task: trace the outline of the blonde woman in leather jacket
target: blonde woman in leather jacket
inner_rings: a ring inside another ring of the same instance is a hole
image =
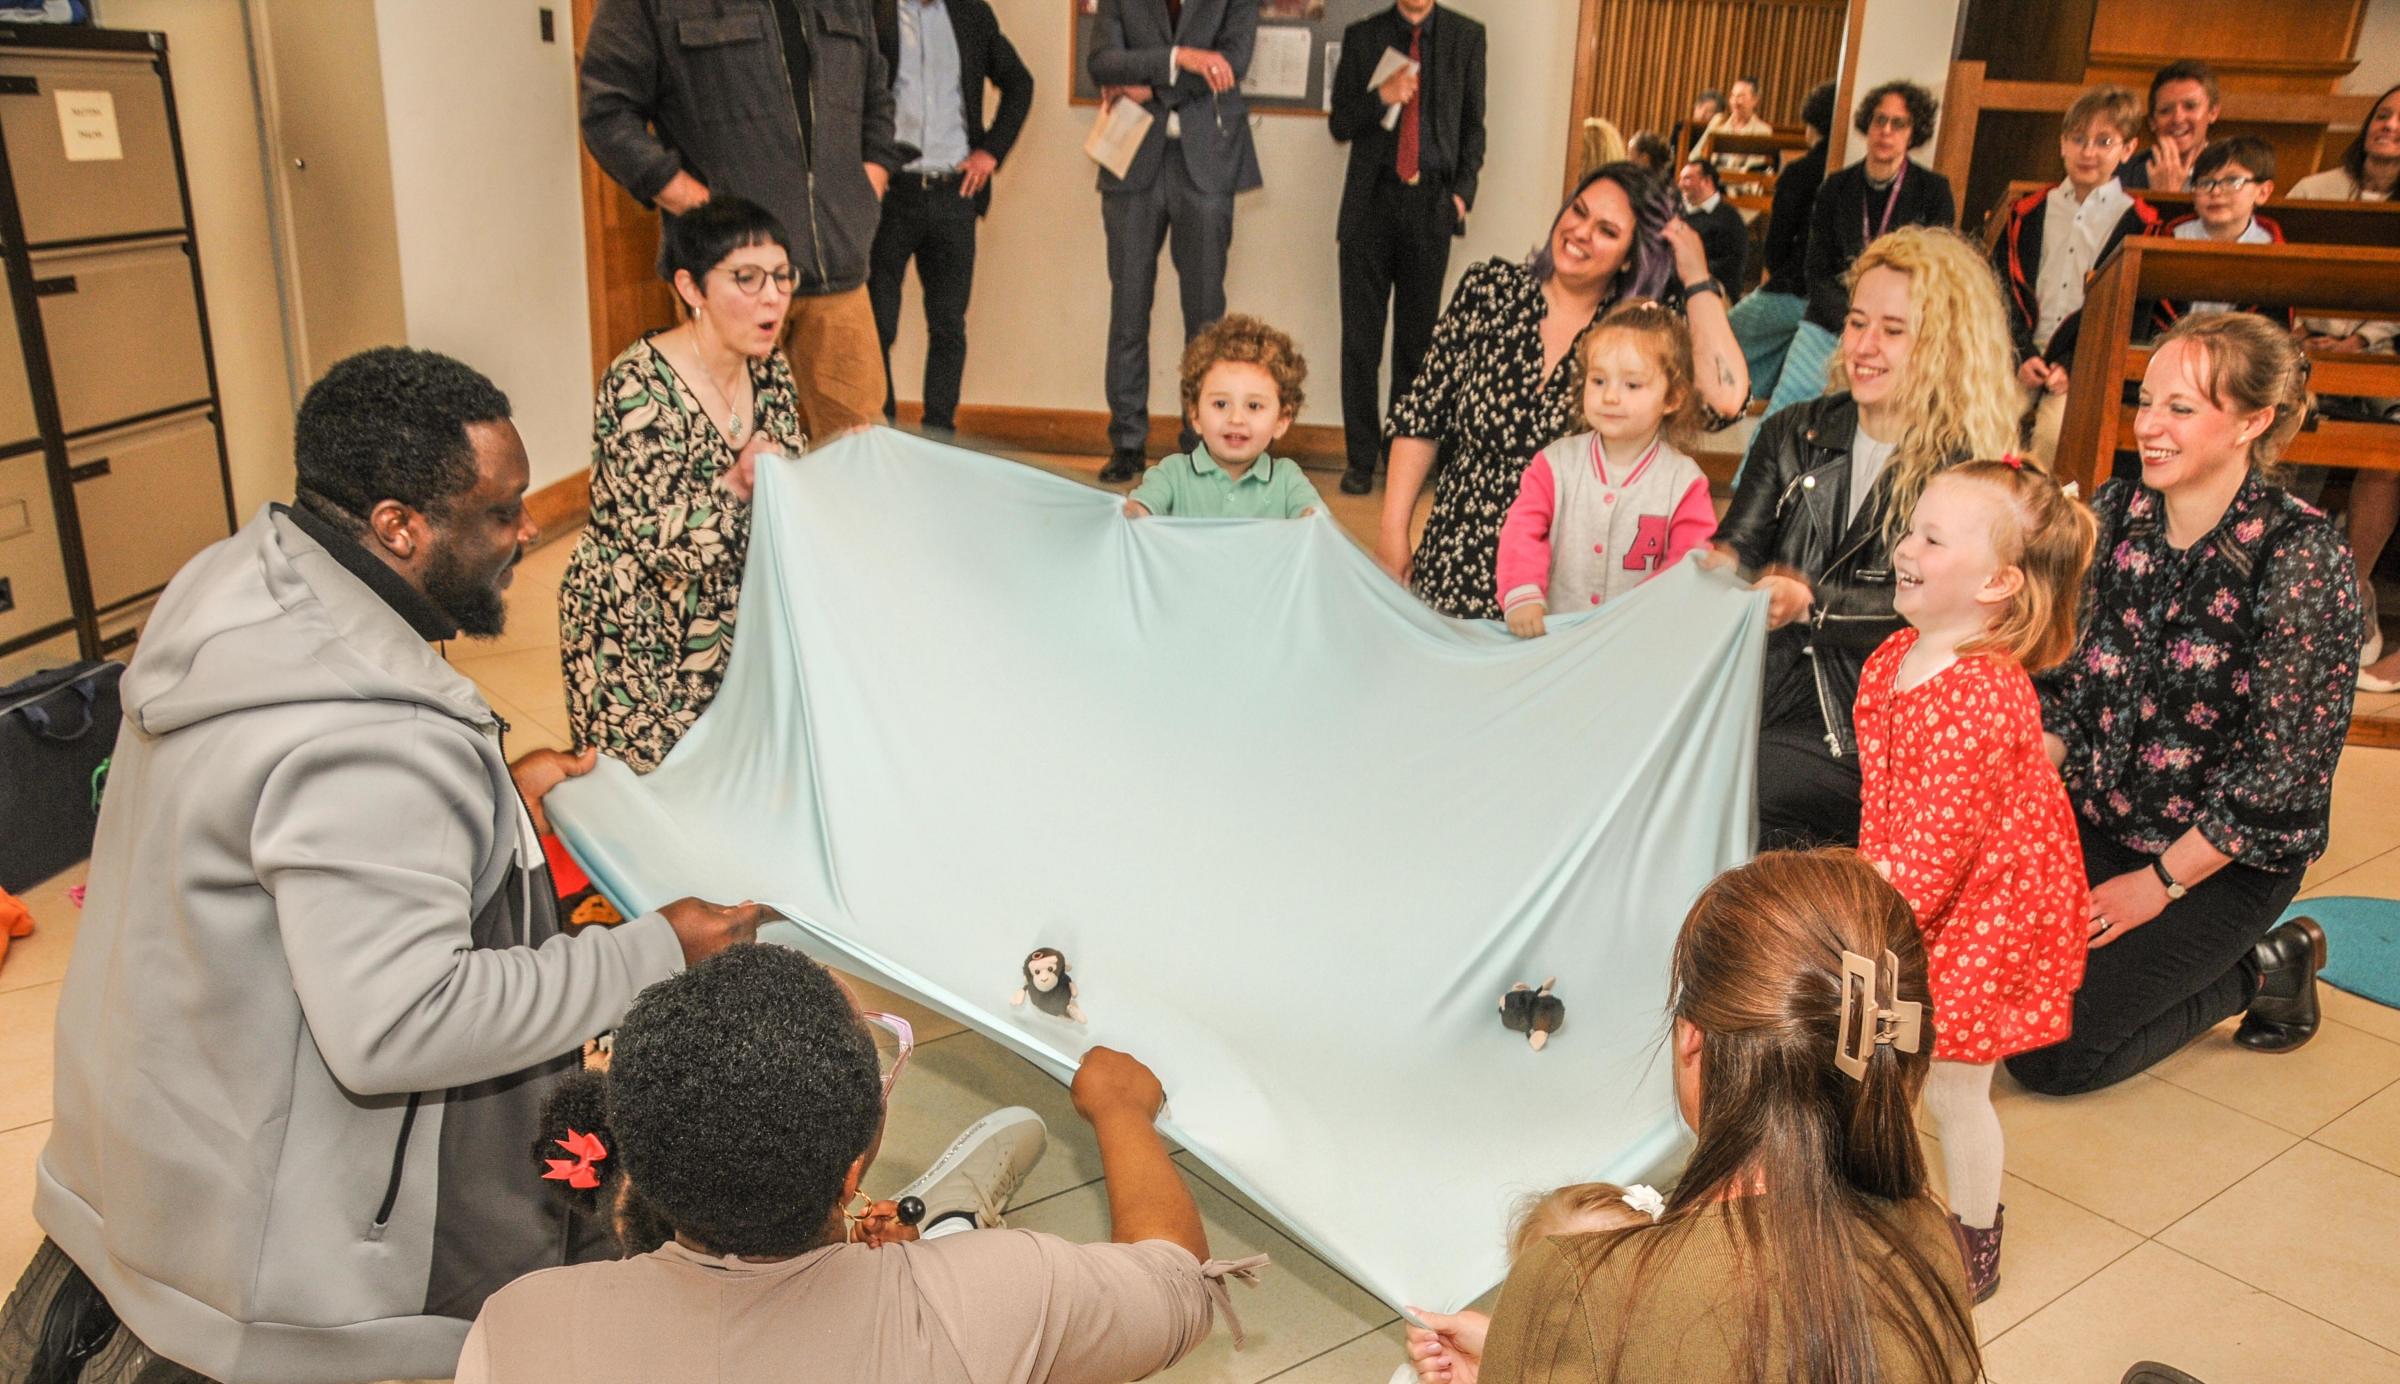
[[[1997,284],[1973,244],[1949,230],[1910,226],[1873,241],[1846,274],[1850,302],[1833,368],[1835,393],[1777,413],[1760,426],[1717,538],[1718,562],[1733,562],[1771,596],[1758,769],[1760,847],[1853,843],[1857,833],[1859,781],[1851,714],[1861,669],[1870,652],[1903,623],[1893,612],[1889,549],[1930,477],[1943,466],[1972,457],[1998,457],[2015,449],[2019,407],[2006,317]]]

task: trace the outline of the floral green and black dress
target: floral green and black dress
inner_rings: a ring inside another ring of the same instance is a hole
[[[571,735],[644,773],[654,769],[713,699],[730,656],[746,553],[750,507],[723,483],[739,455],[647,335],[614,360],[597,397],[589,522],[568,564],[559,596],[561,650]],[[783,441],[793,455],[803,446],[792,377],[780,351],[750,363],[755,431]]]

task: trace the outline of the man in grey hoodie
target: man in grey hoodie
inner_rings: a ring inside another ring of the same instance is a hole
[[[525,1271],[607,1255],[608,1228],[569,1217],[530,1170],[542,1095],[645,986],[755,934],[761,910],[684,900],[612,928],[564,937],[532,818],[543,791],[591,765],[548,750],[508,763],[501,720],[432,645],[458,635],[497,635],[512,567],[536,532],[523,506],[529,466],[504,395],[470,367],[429,352],[382,347],[340,362],[307,394],[296,423],[297,502],[271,506],[189,563],[164,593],[122,683],[125,712],[95,843],[86,908],[58,1005],[53,1129],[37,1169],[35,1212],[48,1237],[0,1319],[0,1378],[23,1379],[42,1332],[77,1320],[109,1379],[322,1382],[449,1375],[483,1298]]]

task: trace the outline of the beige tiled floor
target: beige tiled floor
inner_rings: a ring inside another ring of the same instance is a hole
[[[2107,1384],[2137,1358],[2167,1359],[2211,1382],[2400,1380],[2400,1012],[2326,990],[2328,1022],[2317,1041],[2290,1057],[2264,1058],[2236,1049],[2222,1030],[2137,1079],[2096,1095],[2053,1101],[2001,1080],[1996,1091],[2008,1142],[2009,1251],[2003,1288],[1977,1313],[1991,1377],[2007,1384]],[[1218,1254],[1271,1253],[1264,1284],[1234,1292],[1251,1344],[1236,1354],[1223,1332],[1164,1378],[1218,1384],[1383,1384],[1401,1357],[1393,1313],[1298,1245],[1180,1154]],[[1049,1123],[1050,1151],[1018,1197],[1013,1223],[1084,1238],[1107,1233],[1096,1146],[1059,1085],[993,1043],[893,996],[870,1001],[912,1015],[920,1040],[876,1170],[879,1189],[916,1177],[959,1127],[999,1105],[1028,1104]],[[48,1129],[50,1020],[76,921],[63,893],[80,869],[30,895],[41,930],[14,945],[0,978],[0,1216],[0,1267],[23,1263],[39,1236],[28,1215],[32,1162]],[[554,643],[556,588],[572,543],[542,547],[520,568],[508,636],[451,650],[512,726],[511,751],[568,742]],[[2400,894],[2400,750],[2352,750],[2337,779],[2333,846],[2307,878],[2305,894]],[[1330,472],[1316,475],[1333,514],[1354,536],[1371,537],[1382,497],[1341,497]],[[1092,480],[1096,459],[1021,457],[1063,475]],[[2362,700],[2362,709],[2400,717],[2398,697]]]

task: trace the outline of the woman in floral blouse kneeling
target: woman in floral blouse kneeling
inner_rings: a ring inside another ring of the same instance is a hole
[[[2095,497],[2100,533],[2079,649],[2040,681],[2048,743],[2078,812],[2091,897],[2090,954],[2067,1041],[2009,1059],[2009,1071],[2034,1091],[2063,1095],[2107,1087],[2160,1061],[2228,1017],[2245,1015],[2235,1040],[2257,1051],[2289,1051],[2312,1037],[2319,1021],[2314,978],[2324,959],[2324,935],[2308,920],[2275,925],[2326,842],[2334,772],[2349,727],[2362,619],[2352,563],[2331,521],[2273,484],[2274,463],[2308,412],[2307,363],[2285,332],[2250,314],[2200,314],[2166,336],[2148,367],[2135,426],[2142,480],[2108,482]]]

